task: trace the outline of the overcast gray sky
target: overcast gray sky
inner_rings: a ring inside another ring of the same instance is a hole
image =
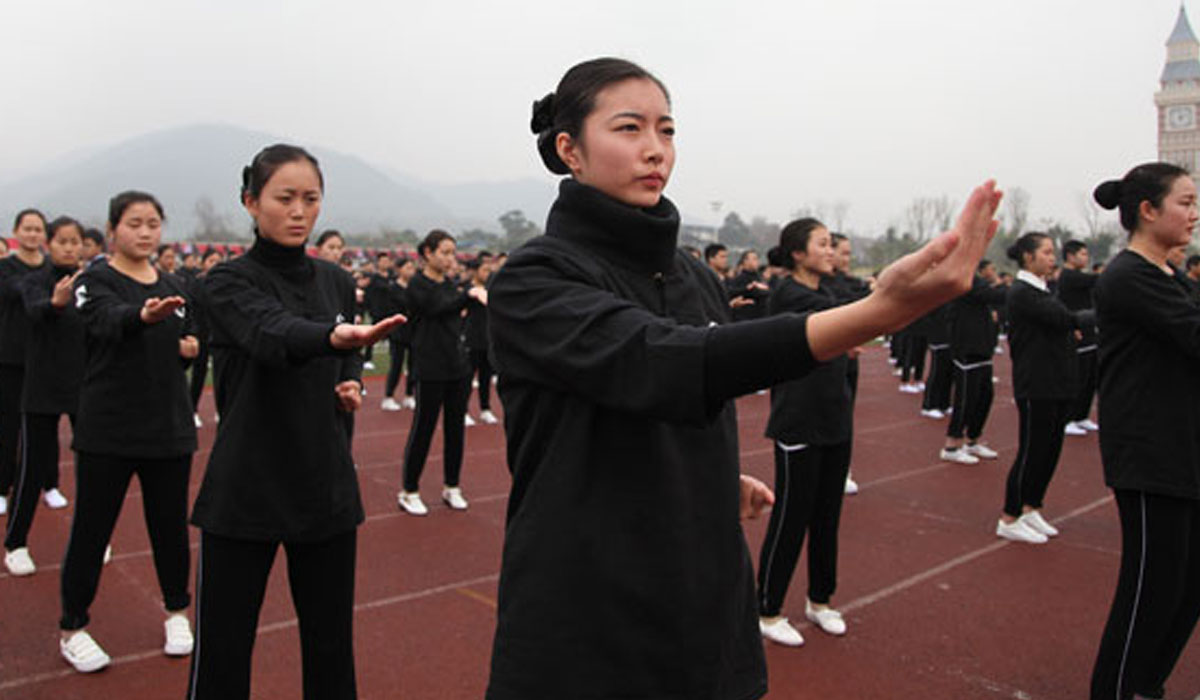
[[[989,176],[1031,193],[1032,221],[1051,216],[1080,227],[1080,197],[1101,180],[1157,155],[1154,97],[1179,4],[1176,0],[970,0],[733,2],[622,0],[587,3],[443,0],[436,2],[189,0],[180,2],[124,0],[0,0],[0,181],[19,177],[69,152],[107,144],[150,130],[198,122],[222,122],[267,131],[299,142],[341,150],[428,179],[447,182],[545,176],[528,131],[530,101],[552,89],[565,69],[581,59],[612,54],[636,60],[660,76],[672,92],[679,160],[666,193],[689,213],[713,217],[710,204],[782,222],[806,203],[848,201],[847,228],[870,235],[896,220],[914,197],[948,194],[961,202],[971,186]]]

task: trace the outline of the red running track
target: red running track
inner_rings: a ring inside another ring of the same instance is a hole
[[[801,624],[808,643],[800,650],[767,645],[772,699],[837,698],[1058,699],[1085,697],[1091,666],[1115,582],[1120,542],[1116,512],[1102,481],[1096,436],[1068,439],[1044,512],[1064,530],[1062,536],[1042,547],[1004,543],[992,535],[1002,500],[1002,487],[1016,447],[1016,417],[1006,356],[996,358],[1000,381],[986,436],[1001,458],[969,468],[937,461],[945,423],[918,416],[919,397],[900,393],[881,350],[872,348],[863,358],[852,469],[862,492],[847,500],[841,533],[840,585],[833,602],[844,611],[850,632],[838,639]],[[463,485],[472,507],[465,513],[452,513],[438,502],[440,442],[437,438],[422,490],[432,512],[426,519],[403,516],[395,507],[400,460],[412,413],[382,413],[378,407],[380,382],[372,380],[357,430],[355,451],[368,519],[360,530],[356,628],[357,671],[361,698],[481,698],[486,684],[508,482],[501,428],[482,425],[468,429]],[[115,660],[110,669],[86,677],[71,670],[57,655],[58,572],[69,529],[70,511],[39,510],[29,544],[39,573],[20,580],[0,573],[0,698],[42,699],[183,698],[189,661],[163,657],[160,601],[135,483],[113,538],[115,558],[104,572],[90,630]],[[277,561],[262,614],[255,656],[252,696],[263,699],[300,698],[298,635],[281,563]],[[761,436],[768,408],[767,398],[758,394],[739,401],[743,470],[771,482],[773,471],[770,443]],[[1200,692],[1200,641],[1192,640],[1169,685],[1170,697],[1190,700]],[[214,433],[208,395],[193,476],[194,494]],[[783,614],[803,621],[805,581],[802,561]],[[756,520],[745,528],[756,559],[766,522]],[[73,498],[73,476],[69,458],[63,465],[64,493]]]

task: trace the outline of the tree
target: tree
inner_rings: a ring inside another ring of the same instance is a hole
[[[1028,220],[1031,195],[1021,187],[1014,187],[1004,192],[1002,222],[1006,234],[1014,239],[1023,233]]]
[[[541,234],[540,228],[535,224],[527,219],[521,210],[510,210],[500,216],[498,220],[504,231],[504,238],[503,245],[508,250],[515,249],[527,241]]]
[[[850,203],[844,200],[838,200],[833,203],[831,208],[832,222],[836,232],[845,233],[846,218],[850,208]]]
[[[750,228],[743,221],[736,212],[730,212],[726,216],[722,225],[718,230],[718,241],[730,247],[743,248],[753,245]]]
[[[226,215],[217,212],[212,200],[207,197],[201,197],[195,201],[194,211],[197,221],[197,227],[192,236],[193,240],[199,242],[228,242],[247,239],[246,236],[235,233],[229,223]]]
[[[935,204],[933,198],[919,197],[911,202],[905,211],[905,217],[910,232],[917,241],[924,241],[929,238],[936,224]]]
[[[749,226],[750,237],[753,241],[751,245],[756,247],[760,250],[764,251],[778,244],[779,239],[780,225],[776,223],[768,221],[765,217],[759,216],[753,217]]]

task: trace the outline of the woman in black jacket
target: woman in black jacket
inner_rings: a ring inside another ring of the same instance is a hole
[[[58,217],[47,228],[47,246],[51,263],[23,278],[19,286],[24,307],[32,325],[26,351],[24,391],[21,398],[22,418],[21,443],[23,447],[15,490],[16,498],[8,520],[5,544],[5,565],[13,575],[30,575],[36,569],[26,545],[41,486],[57,471],[59,458],[58,426],[63,415],[67,415],[73,425],[76,416],[84,367],[84,329],[75,306],[73,283],[78,275],[83,229],[79,223],[67,217]]]
[[[419,483],[439,414],[443,409],[444,473],[442,500],[453,510],[465,510],[468,506],[459,483],[463,455],[464,423],[469,396],[471,370],[464,338],[463,317],[469,298],[487,305],[487,289],[471,286],[464,292],[448,277],[456,263],[455,239],[443,230],[432,230],[417,248],[426,264],[412,279],[406,291],[407,306],[414,325],[412,348],[416,383],[416,404],[404,456],[402,489],[398,495],[398,507],[412,515],[423,516],[429,512],[419,495]]]
[[[848,355],[842,354],[824,363],[804,377],[773,386],[766,436],[774,442],[776,502],[758,560],[759,627],[766,638],[791,647],[803,644],[803,638],[780,612],[807,532],[808,536],[808,591],[804,615],[829,634],[842,635],[847,630],[840,613],[828,605],[836,586],[839,520],[851,453],[853,398],[847,370]],[[816,219],[806,218],[789,223],[780,233],[780,246],[791,274],[770,294],[769,315],[813,312],[836,307],[839,301],[821,281],[832,274],[834,254],[829,231]]]
[[[61,572],[62,606],[60,652],[80,673],[104,668],[111,660],[86,631],[106,549],[133,475],[137,475],[156,568],[166,612],[164,654],[175,656],[190,654],[194,642],[185,612],[191,601],[188,586],[190,559],[187,528],[187,491],[196,437],[182,360],[194,359],[198,347],[185,306],[187,296],[180,278],[156,270],[149,261],[162,236],[163,208],[149,193],[128,191],[110,200],[108,221],[114,249],[106,264],[89,267],[75,282],[75,303],[86,329],[86,363],[73,439],[76,456],[76,502],[70,537]]]
[[[356,697],[352,636],[352,615],[357,528],[364,516],[348,440],[340,416],[361,404],[361,353],[352,351],[382,338],[404,318],[391,317],[371,326],[353,325],[355,298],[353,280],[335,265],[306,255],[305,246],[321,207],[324,183],[316,160],[302,148],[281,144],[264,148],[243,172],[242,202],[255,221],[255,241],[247,254],[212,269],[206,281],[210,302],[217,407],[222,418],[191,520],[203,530],[198,565],[197,646],[192,662],[189,698],[237,699],[249,697],[251,657],[259,613],[274,558],[281,545],[287,553],[288,578],[300,628],[304,699],[340,699]]]
[[[1006,253],[1020,268],[1007,295],[1008,340],[1012,356],[1013,390],[1019,413],[1019,448],[1007,480],[1003,511],[996,529],[997,536],[1014,541],[1042,544],[1060,532],[1041,516],[1042,503],[1060,456],[1071,400],[1077,392],[1077,366],[1074,349],[1077,332],[1091,314],[1087,312],[1071,313],[1048,288],[1046,282],[1056,263],[1053,241],[1044,233],[1030,232],[1021,236]]]
[[[1100,340],[1100,445],[1106,483],[1114,492],[1122,533],[1122,555],[1116,589],[1092,677],[1092,699],[1164,698],[1164,686],[1200,618],[1200,404],[1200,309],[1189,301],[1187,287],[1166,262],[1168,250],[1188,243],[1199,219],[1196,186],[1186,170],[1161,162],[1135,167],[1120,180],[1107,181],[1096,188],[1094,198],[1104,209],[1119,208],[1122,226],[1130,233],[1129,246],[1114,258],[1096,282],[1095,300]]]
[[[622,59],[595,59],[569,69],[555,92],[535,103],[532,125],[543,161],[552,172],[565,175],[542,235],[512,254],[489,287],[489,328],[505,411],[509,467],[513,475],[499,588],[499,607],[488,694],[490,700],[597,697],[755,699],[767,690],[751,563],[738,518],[757,514],[772,499],[764,484],[740,476],[733,398],[806,374],[815,364],[898,327],[962,292],[995,227],[992,217],[1000,197],[990,182],[973,193],[955,229],[885,270],[870,297],[807,317],[791,313],[732,324],[723,286],[703,264],[678,249],[679,211],[662,194],[674,164],[674,124],[665,87],[645,70]]]

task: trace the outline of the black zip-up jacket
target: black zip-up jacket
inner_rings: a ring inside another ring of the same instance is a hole
[[[775,385],[771,390],[771,409],[765,432],[766,437],[791,445],[836,445],[851,439],[853,409],[852,396],[847,374],[847,355],[840,356],[819,366],[802,378]],[[780,283],[770,297],[769,308],[770,315],[792,312],[801,313],[818,311],[837,306],[838,302],[826,288],[811,289],[789,277]]]
[[[999,327],[992,317],[992,305],[1005,305],[1007,288],[1002,286],[992,286],[983,277],[976,275],[969,291],[952,302],[949,313],[951,350],[956,361],[990,359],[995,350]]]
[[[85,329],[75,305],[74,297],[60,310],[51,304],[52,291],[58,281],[74,273],[76,269],[48,265],[37,271],[24,277],[19,284],[24,308],[31,325],[25,364],[25,378],[21,403],[23,412],[39,414],[76,414],[84,371],[85,355]]]
[[[1060,271],[1056,293],[1059,298],[1068,309],[1074,311],[1088,310],[1094,308],[1093,291],[1099,275],[1097,275],[1063,267]],[[1084,337],[1077,343],[1080,348],[1095,347],[1097,340],[1096,327],[1090,323],[1079,329]]]
[[[422,272],[413,276],[406,291],[410,322],[415,323],[412,339],[413,366],[414,378],[420,381],[451,381],[466,378],[471,373],[464,336],[463,311],[466,307],[468,297],[453,281],[446,279],[439,283],[432,280]]]
[[[666,198],[650,210],[628,207],[587,186],[566,178],[548,218],[546,233],[517,250],[490,282],[489,330],[505,408],[508,462],[513,475],[499,591],[499,608],[488,698],[525,700],[586,698],[750,700],[766,692],[766,673],[754,594],[753,570],[740,525],[737,428],[732,398],[802,374],[814,365],[805,334],[805,318],[794,313],[729,325],[726,291],[709,269],[675,248],[680,218]]]
[[[1186,285],[1134,252],[1125,249],[1114,258],[1099,277],[1094,294],[1100,334],[1099,363],[1099,395],[1100,445],[1106,484],[1112,488],[1134,490],[1188,499],[1200,499],[1200,360],[1200,309],[1188,299]]]
[[[178,345],[181,337],[194,334],[186,305],[158,323],[146,324],[140,319],[141,308],[149,297],[187,296],[179,278],[159,273],[157,281],[147,284],[134,280],[107,264],[90,267],[75,281],[76,305],[86,327],[86,363],[73,439],[74,450],[107,455],[157,459],[188,456],[197,449],[192,407]]]
[[[337,323],[354,321],[355,299],[353,279],[334,264],[307,256],[302,247],[288,248],[258,237],[248,254],[212,269],[206,281],[210,299],[216,404],[221,420],[201,488],[193,509],[192,522],[209,533],[258,541],[318,541],[355,528],[364,518],[359,489],[334,387],[346,380],[361,381],[361,353],[333,350],[328,337]]]
[[[28,266],[14,254],[0,259],[0,365],[23,366],[26,356],[26,347],[30,331],[29,317],[25,312],[19,285],[25,277],[50,266],[48,258],[44,258],[41,266]]]
[[[1013,393],[1016,399],[1070,399],[1076,396],[1078,389],[1078,363],[1076,357],[1074,331],[1094,319],[1094,314],[1087,310],[1072,313],[1053,293],[1041,290],[1021,279],[1016,279],[1008,290],[1006,310],[1010,327],[1008,339],[1012,357]]]

